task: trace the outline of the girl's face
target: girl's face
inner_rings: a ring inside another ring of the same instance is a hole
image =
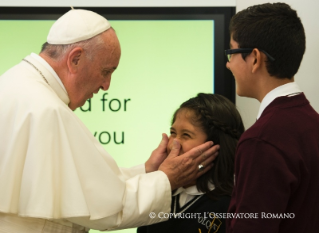
[[[173,145],[173,141],[174,139],[178,140],[181,145],[180,155],[199,145],[203,144],[207,140],[207,136],[205,132],[199,127],[195,126],[191,123],[191,119],[195,116],[192,110],[186,109],[182,109],[180,110],[179,110],[176,116],[175,122],[173,124],[170,129],[170,134],[169,141],[167,147],[167,151],[169,154],[171,150]]]

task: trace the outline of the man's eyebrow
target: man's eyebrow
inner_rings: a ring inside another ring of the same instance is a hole
[[[105,68],[101,71],[110,71],[118,69],[116,68],[118,67],[113,67],[111,68]]]

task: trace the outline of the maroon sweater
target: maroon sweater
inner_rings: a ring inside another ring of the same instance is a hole
[[[278,97],[266,108],[256,123],[243,134],[238,144],[235,162],[235,185],[229,208],[229,213],[246,213],[246,218],[242,214],[227,219],[227,232],[232,233],[242,232],[247,233],[319,233],[319,116],[310,105],[303,93],[292,97]],[[254,214],[255,219],[249,213]]]

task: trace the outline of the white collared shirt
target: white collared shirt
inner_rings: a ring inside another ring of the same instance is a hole
[[[191,186],[186,188],[181,187],[176,190],[173,195],[174,196],[178,196],[176,195],[180,194],[179,203],[180,207],[182,207],[188,202],[197,196],[205,194],[202,192],[198,191],[196,185]],[[212,190],[216,187],[212,184],[210,182],[208,186],[210,190]]]
[[[278,87],[269,92],[263,99],[261,103],[257,117],[258,120],[265,109],[272,101],[278,97],[283,96],[288,96],[288,95],[292,96],[298,94],[302,92],[298,85],[294,82],[290,82],[290,83],[285,84]]]
[[[43,58],[38,55],[34,53],[30,53],[32,54],[30,56],[32,57],[42,64],[53,76],[58,82],[64,90],[66,93],[66,90],[61,80],[57,74],[54,70]]]

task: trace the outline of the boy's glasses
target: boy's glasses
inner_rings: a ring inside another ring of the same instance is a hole
[[[228,62],[230,62],[231,56],[232,54],[241,53],[250,53],[252,52],[254,48],[239,48],[237,49],[233,49],[225,50],[225,54],[227,58]],[[275,61],[275,58],[274,58],[269,54],[265,51],[260,49],[257,49],[260,51],[264,53],[270,61]]]

